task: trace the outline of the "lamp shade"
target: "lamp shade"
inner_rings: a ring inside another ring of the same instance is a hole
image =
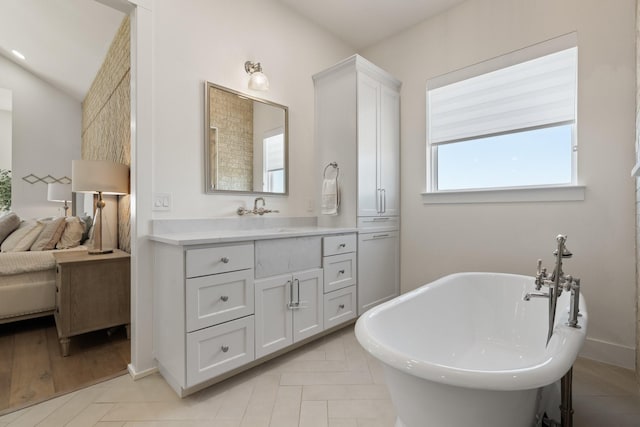
[[[49,183],[47,191],[47,201],[66,202],[72,200],[72,195],[71,184],[53,183]]]
[[[77,192],[88,192],[92,193],[101,192],[105,194],[127,194],[129,190],[129,167],[125,165],[108,161],[80,160],[72,160],[72,191]]]

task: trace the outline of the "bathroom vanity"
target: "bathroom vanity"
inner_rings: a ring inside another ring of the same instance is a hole
[[[161,374],[180,396],[185,396],[278,355],[346,324],[357,315],[357,237],[354,228],[325,228],[307,224],[282,227],[271,226],[247,229],[247,224],[254,226],[260,222],[249,219],[234,229],[215,221],[185,221],[171,229],[178,221],[158,226],[151,238],[154,242],[154,352]]]

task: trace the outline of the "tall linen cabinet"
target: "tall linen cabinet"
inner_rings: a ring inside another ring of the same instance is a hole
[[[379,67],[359,55],[355,55],[313,76],[315,88],[315,137],[319,179],[316,203],[322,207],[322,178],[335,176],[337,170],[326,166],[337,162],[340,202],[338,215],[319,215],[319,225],[337,227],[358,227],[358,314],[399,294],[399,263],[400,243],[399,239],[400,191],[399,157],[400,139],[400,92],[401,82]]]

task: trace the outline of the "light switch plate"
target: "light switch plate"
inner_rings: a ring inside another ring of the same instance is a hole
[[[171,210],[172,198],[170,193],[153,193],[153,202],[152,211],[167,211]]]

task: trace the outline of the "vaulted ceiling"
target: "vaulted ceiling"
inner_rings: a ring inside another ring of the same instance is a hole
[[[105,56],[109,46],[125,14],[100,3],[115,0],[1,0],[0,5],[0,54],[14,61],[79,100],[83,100]],[[358,51],[416,24],[465,0],[276,0],[333,34]],[[13,49],[23,53],[25,60],[19,59],[12,54]]]

